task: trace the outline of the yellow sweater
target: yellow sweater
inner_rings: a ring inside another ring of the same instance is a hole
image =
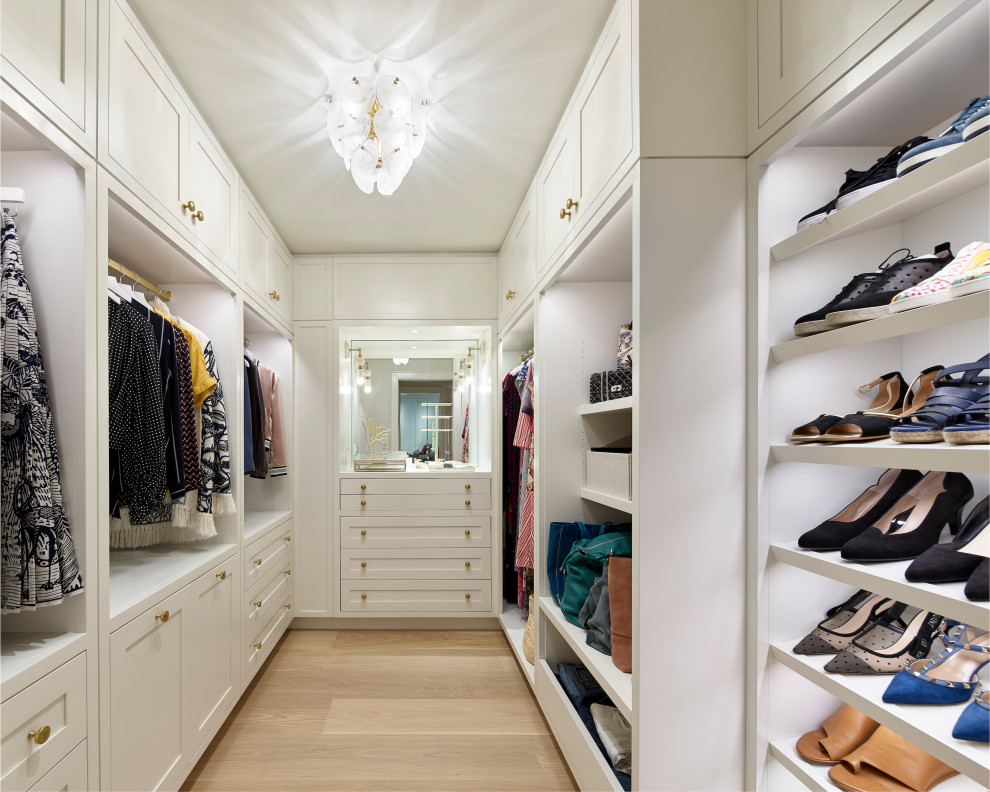
[[[195,335],[180,325],[170,316],[156,309],[159,314],[176,328],[181,331],[186,340],[189,347],[191,361],[194,404],[195,408],[200,408],[205,400],[217,386],[217,382],[208,373],[202,347]]]

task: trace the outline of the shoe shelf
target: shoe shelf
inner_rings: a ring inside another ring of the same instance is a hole
[[[501,611],[499,615],[499,620],[506,638],[516,658],[518,664],[532,689],[534,685],[534,665],[525,658],[523,647],[523,639],[525,630],[526,620],[516,605],[512,603],[503,601]]]
[[[616,497],[590,489],[586,487],[581,487],[580,492],[581,498],[587,500],[627,513],[632,516],[635,510],[635,505],[633,501]]]
[[[581,416],[592,415],[606,414],[619,415],[631,415],[633,408],[633,396],[591,404],[580,405],[579,412]]]
[[[852,586],[889,597],[975,626],[983,630],[990,630],[990,610],[985,603],[974,602],[964,598],[964,582],[939,584],[912,583],[904,578],[904,573],[911,561],[888,562],[868,565],[842,561],[839,552],[818,553],[802,551],[795,543],[785,544],[772,544],[770,550],[774,561],[815,573]]]
[[[990,295],[983,293],[974,294],[860,323],[839,328],[814,335],[782,342],[771,347],[771,357],[774,362],[780,362],[808,355],[917,333],[978,319],[990,318]]]
[[[633,698],[632,693],[632,675],[619,670],[614,664],[610,655],[606,655],[587,645],[586,640],[586,631],[572,624],[565,619],[559,607],[548,597],[540,597],[540,607],[548,622],[565,640],[572,650],[593,675],[626,719],[632,723]]]
[[[918,747],[934,756],[985,787],[990,787],[990,754],[985,745],[956,739],[951,736],[953,726],[968,702],[949,706],[898,705],[883,703],[882,695],[893,675],[866,675],[834,674],[823,671],[823,666],[832,655],[805,656],[793,654],[789,649],[798,639],[785,644],[771,643],[771,657],[833,695],[841,699],[866,715],[893,730]],[[809,729],[817,728],[820,724],[810,724]]]
[[[986,444],[968,445],[953,445],[943,442],[928,444],[902,444],[889,439],[860,444],[847,443],[837,444],[776,444],[771,446],[771,455],[774,461],[903,469],[937,470],[970,474],[990,474],[990,455]]]
[[[854,203],[828,216],[822,221],[790,236],[772,247],[770,251],[772,260],[779,263],[817,245],[901,222],[930,210],[990,182],[990,137],[983,135],[966,143]]]

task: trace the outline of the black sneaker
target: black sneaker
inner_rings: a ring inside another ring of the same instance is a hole
[[[837,210],[840,210],[898,179],[897,168],[899,160],[907,153],[921,144],[929,142],[929,138],[924,136],[918,136],[895,148],[879,159],[870,170],[866,172],[859,182],[841,191],[837,198]]]
[[[799,232],[810,226],[822,221],[827,215],[835,211],[838,198],[838,196],[828,203],[814,210],[800,219],[797,225],[797,231]],[[845,180],[839,190],[840,195],[857,183],[869,172],[850,169],[845,172]]]
[[[794,324],[794,332],[796,336],[802,337],[822,332],[831,329],[826,320],[826,315],[839,309],[850,300],[864,293],[880,275],[882,269],[854,276],[844,288],[823,307],[813,312],[801,316]]]
[[[940,270],[954,258],[949,242],[937,246],[932,254],[914,257],[907,256],[891,264],[881,265],[882,273],[872,283],[866,291],[841,305],[836,306],[826,316],[827,325],[831,328],[851,324],[889,315],[889,306],[896,295],[930,277]]]

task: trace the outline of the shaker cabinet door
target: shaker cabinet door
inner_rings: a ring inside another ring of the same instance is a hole
[[[236,273],[235,236],[235,213],[238,184],[237,174],[227,163],[196,120],[189,118],[189,154],[186,180],[188,199],[194,202],[196,213],[186,210],[183,215],[195,234],[207,247],[231,272]],[[203,220],[199,219],[198,212],[203,212]]]

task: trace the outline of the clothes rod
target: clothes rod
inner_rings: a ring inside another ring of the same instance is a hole
[[[525,362],[529,358],[534,356],[535,352],[535,348],[531,348],[528,352],[520,355],[520,362]]]
[[[171,292],[162,288],[155,284],[147,280],[123,265],[111,259],[108,259],[108,267],[117,272],[126,278],[156,294],[166,302],[170,302],[172,298]]]

